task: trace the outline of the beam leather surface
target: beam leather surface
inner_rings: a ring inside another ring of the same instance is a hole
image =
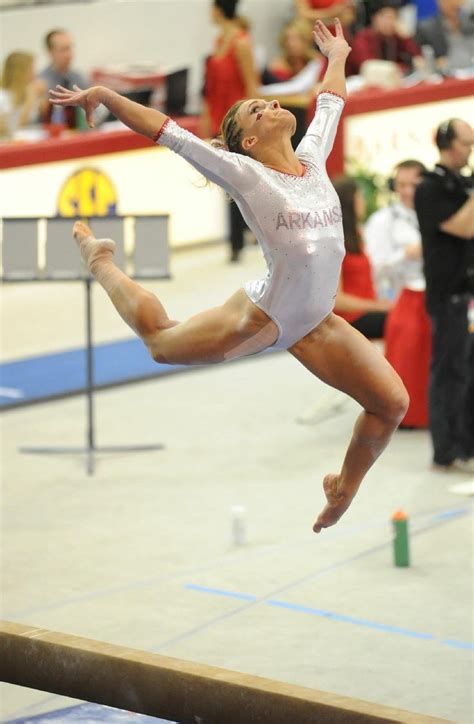
[[[303,687],[142,651],[6,621],[0,621],[0,680],[22,686],[188,724],[366,724],[373,722],[402,722],[408,724],[426,724],[446,721]]]

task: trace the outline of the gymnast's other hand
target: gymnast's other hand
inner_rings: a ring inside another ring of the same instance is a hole
[[[318,534],[324,528],[330,527],[336,524],[340,518],[349,506],[352,499],[344,492],[338,489],[340,481],[340,475],[333,474],[329,474],[324,477],[323,485],[324,491],[328,502],[322,510],[313,526],[313,531]]]
[[[55,88],[50,90],[50,103],[62,106],[79,106],[85,110],[87,124],[92,128],[94,127],[93,114],[94,110],[102,103],[102,93],[104,89],[100,86],[95,86],[85,90],[80,89],[77,85],[73,85],[73,90],[69,90],[57,84]]]

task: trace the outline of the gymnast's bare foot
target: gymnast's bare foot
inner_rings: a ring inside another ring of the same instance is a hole
[[[323,529],[331,526],[337,523],[340,518],[350,505],[352,499],[345,492],[339,491],[340,475],[336,474],[327,474],[323,481],[323,486],[326,497],[328,501],[313,526],[313,532],[318,533]]]
[[[111,259],[115,251],[116,246],[114,241],[110,239],[96,239],[92,231],[84,222],[78,221],[74,223],[73,231],[73,235],[78,245],[82,257],[88,268],[92,271],[92,265],[100,260]]]

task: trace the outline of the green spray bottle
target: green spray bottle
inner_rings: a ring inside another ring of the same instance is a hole
[[[406,513],[402,510],[397,510],[392,516],[392,520],[394,531],[393,547],[394,555],[394,565],[400,567],[406,567],[410,565],[408,531],[408,519]]]

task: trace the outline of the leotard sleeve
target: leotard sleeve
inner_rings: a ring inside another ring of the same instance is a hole
[[[259,180],[258,168],[259,164],[249,157],[221,149],[217,149],[180,126],[168,118],[155,138],[156,142],[169,148],[181,156],[208,179],[224,188],[231,196],[239,198],[253,189]]]
[[[315,115],[296,151],[296,155],[299,157],[305,156],[310,158],[319,159],[326,161],[332,149],[339,121],[344,105],[344,99],[340,96],[329,91],[323,91],[318,95]]]

